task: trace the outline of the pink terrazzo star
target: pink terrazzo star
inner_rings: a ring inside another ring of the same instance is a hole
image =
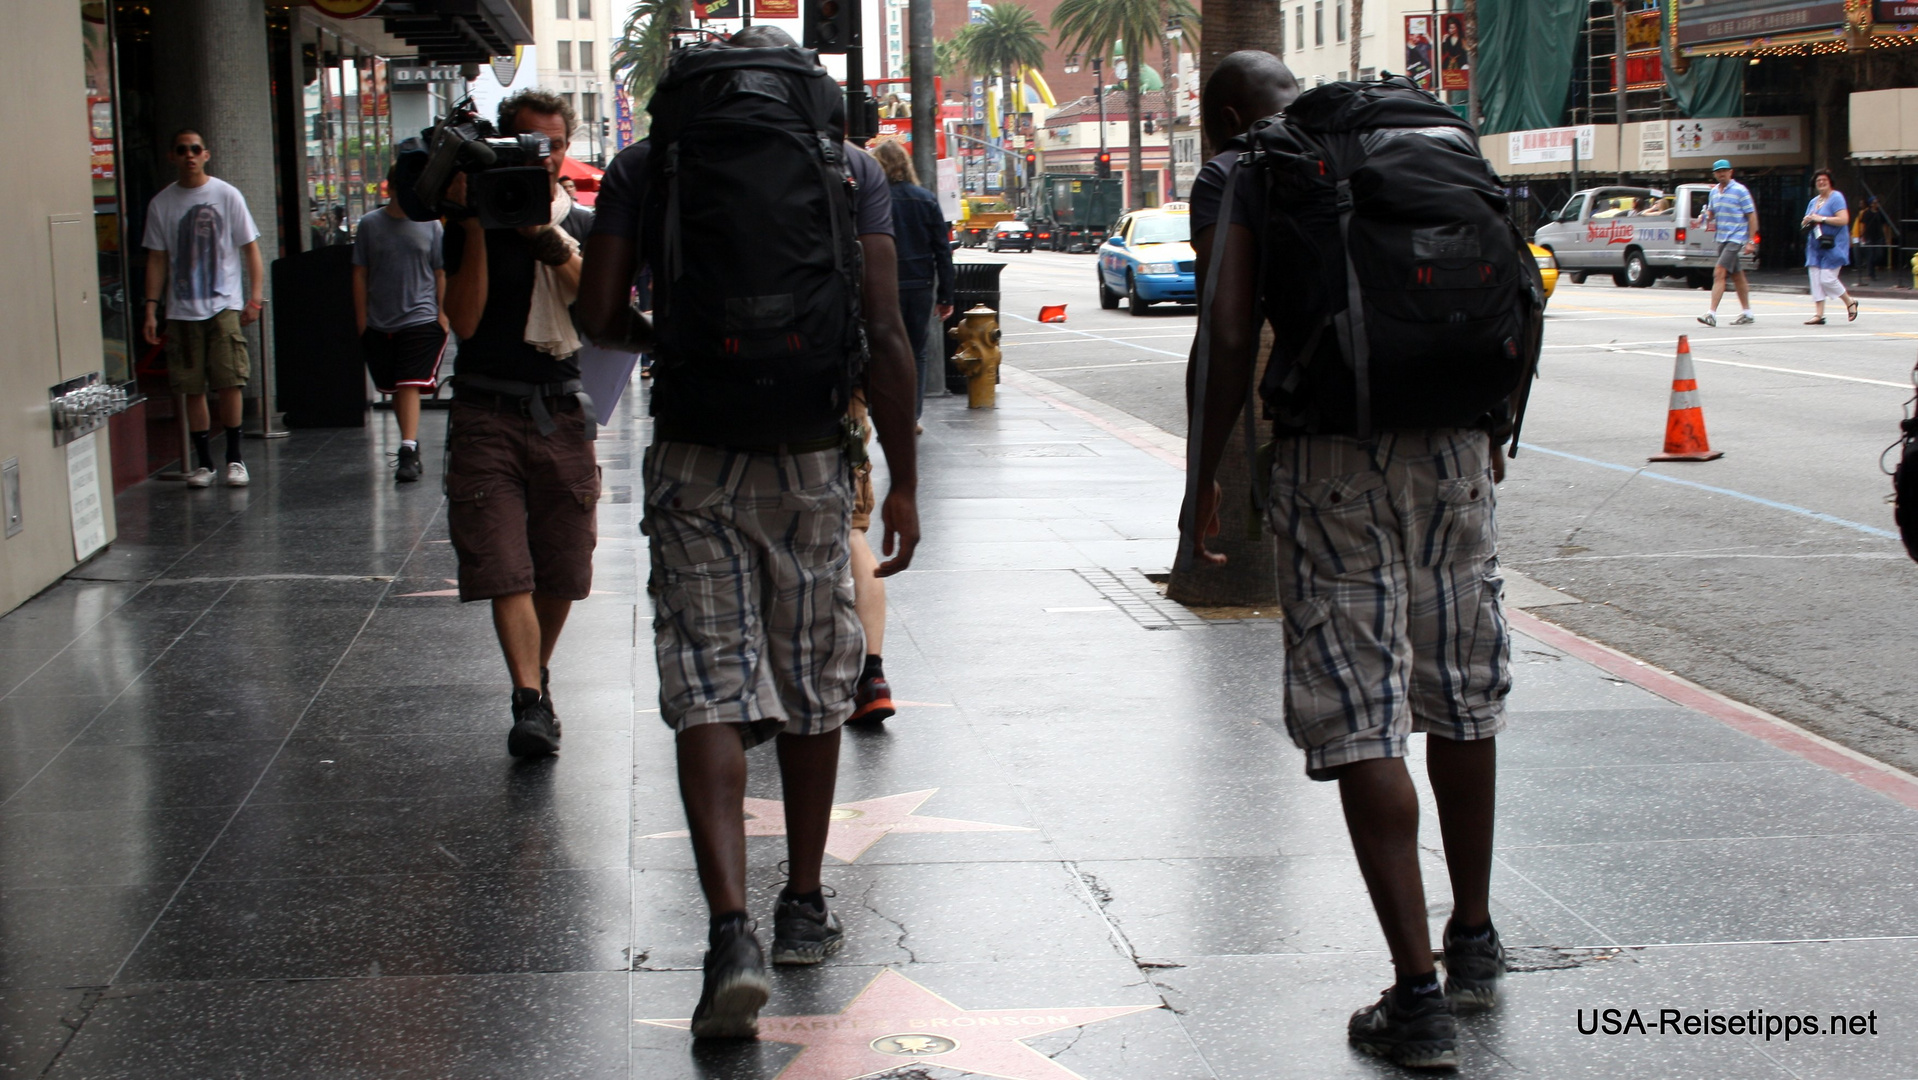
[[[1021,827],[954,819],[918,816],[913,812],[939,789],[929,789],[897,795],[834,805],[825,852],[846,863],[854,862],[876,842],[888,834],[972,833],[1033,830]],[[787,835],[784,805],[781,801],[750,798],[744,800],[746,836],[775,837]],[[683,830],[649,835],[643,838],[686,838],[690,833]]]
[[[878,974],[842,1012],[836,1015],[760,1018],[760,1039],[805,1047],[774,1080],[856,1080],[918,1063],[1003,1080],[1081,1080],[1085,1078],[1023,1043],[1025,1039],[1157,1008],[1153,1005],[1088,1008],[1004,1009],[967,1010],[959,1007],[890,968]],[[637,1022],[685,1030],[690,1020],[640,1020]]]

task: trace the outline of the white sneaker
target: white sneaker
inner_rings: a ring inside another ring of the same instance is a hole
[[[212,469],[200,467],[189,472],[185,480],[185,485],[189,488],[205,489],[211,486],[215,475]]]
[[[1741,314],[1732,321],[1731,325],[1736,326],[1752,325],[1756,322],[1755,318],[1749,311]]]
[[[1716,326],[1717,322],[1715,314],[1710,311],[1698,317],[1697,321],[1708,326]]]
[[[244,464],[240,462],[231,462],[225,468],[225,485],[229,487],[246,487],[250,481],[248,472]]]

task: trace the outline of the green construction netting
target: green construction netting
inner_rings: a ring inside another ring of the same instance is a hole
[[[1668,89],[1684,116],[1699,118],[1732,117],[1742,116],[1746,62],[1743,57],[1692,58],[1685,73],[1674,72],[1674,53],[1669,35],[1661,35],[1664,50],[1663,66]],[[1669,0],[1660,0],[1661,19],[1668,18]]]
[[[1589,0],[1478,0],[1477,80],[1480,106],[1485,122],[1481,131],[1488,134],[1559,126],[1563,120],[1579,34],[1589,11]]]

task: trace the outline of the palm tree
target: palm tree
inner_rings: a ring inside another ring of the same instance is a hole
[[[612,50],[610,61],[614,79],[624,84],[635,120],[636,129],[641,125],[645,106],[664,71],[671,53],[672,29],[680,13],[679,0],[636,0],[622,28],[621,37]]]
[[[1026,68],[1043,66],[1046,51],[1043,28],[1027,9],[1015,3],[1002,2],[987,8],[981,20],[964,28],[954,39],[962,66],[974,75],[989,78],[996,74],[1001,83],[1001,114],[1012,111],[1012,86]],[[1011,159],[1009,155],[1003,157],[1010,189]]]
[[[1245,452],[1242,434],[1236,428],[1228,436],[1218,478],[1223,494],[1220,510],[1221,533],[1209,540],[1208,547],[1229,557],[1226,566],[1197,565],[1173,571],[1167,594],[1177,602],[1196,605],[1270,605],[1277,599],[1276,550],[1272,537],[1247,527],[1256,512],[1251,510],[1250,487],[1255,482],[1254,465]],[[1220,3],[1207,12],[1206,32],[1198,50],[1202,80],[1209,77],[1221,58],[1238,50],[1255,49],[1279,55],[1282,30],[1272,5],[1258,3]],[[1254,387],[1262,381],[1264,365],[1271,349],[1270,329],[1262,331],[1260,368],[1254,372]],[[1217,149],[1208,147],[1208,156]]]
[[[1349,72],[1351,80],[1358,81],[1361,61],[1361,27],[1363,16],[1364,0],[1351,0],[1349,33],[1350,47]],[[1434,65],[1437,61],[1437,41],[1438,37],[1435,26],[1432,36]],[[1435,87],[1438,82],[1435,66]]]
[[[1142,82],[1145,44],[1159,38],[1163,47],[1164,28],[1170,16],[1178,15],[1183,26],[1197,28],[1201,16],[1190,0],[1063,0],[1053,14],[1054,28],[1060,44],[1071,51],[1106,56],[1116,44],[1127,60],[1125,88],[1128,117],[1128,185],[1136,200],[1144,186],[1141,119]]]

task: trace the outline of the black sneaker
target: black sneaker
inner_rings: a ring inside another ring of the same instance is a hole
[[[770,984],[765,974],[763,955],[752,923],[737,915],[723,921],[712,930],[705,960],[703,989],[691,1022],[691,1034],[696,1038],[756,1039],[758,1011],[769,998]]]
[[[550,690],[550,674],[548,669],[542,665],[540,672],[541,676],[540,697],[541,702],[557,721],[557,711]]]
[[[815,908],[792,897],[783,890],[775,907],[774,924],[773,964],[785,966],[808,966],[818,964],[838,951],[843,944],[844,934],[840,922],[832,912],[823,906]]]
[[[509,733],[508,746],[510,755],[520,758],[531,758],[551,755],[559,751],[560,725],[550,709],[535,690],[517,689],[513,692],[512,707],[514,723]]]
[[[1355,1011],[1348,1024],[1348,1040],[1358,1049],[1408,1068],[1431,1069],[1456,1069],[1458,1065],[1456,1020],[1444,996],[1439,993],[1413,995],[1411,1004],[1404,1004],[1396,988],[1386,990],[1379,1002]]]
[[[1495,1008],[1498,1002],[1498,984],[1505,972],[1505,955],[1496,928],[1490,928],[1484,937],[1455,937],[1453,925],[1448,921],[1443,940],[1443,964],[1445,971],[1445,995],[1457,1013]]]
[[[402,445],[398,451],[395,478],[397,482],[417,482],[422,476],[421,457],[417,447],[410,448]]]

